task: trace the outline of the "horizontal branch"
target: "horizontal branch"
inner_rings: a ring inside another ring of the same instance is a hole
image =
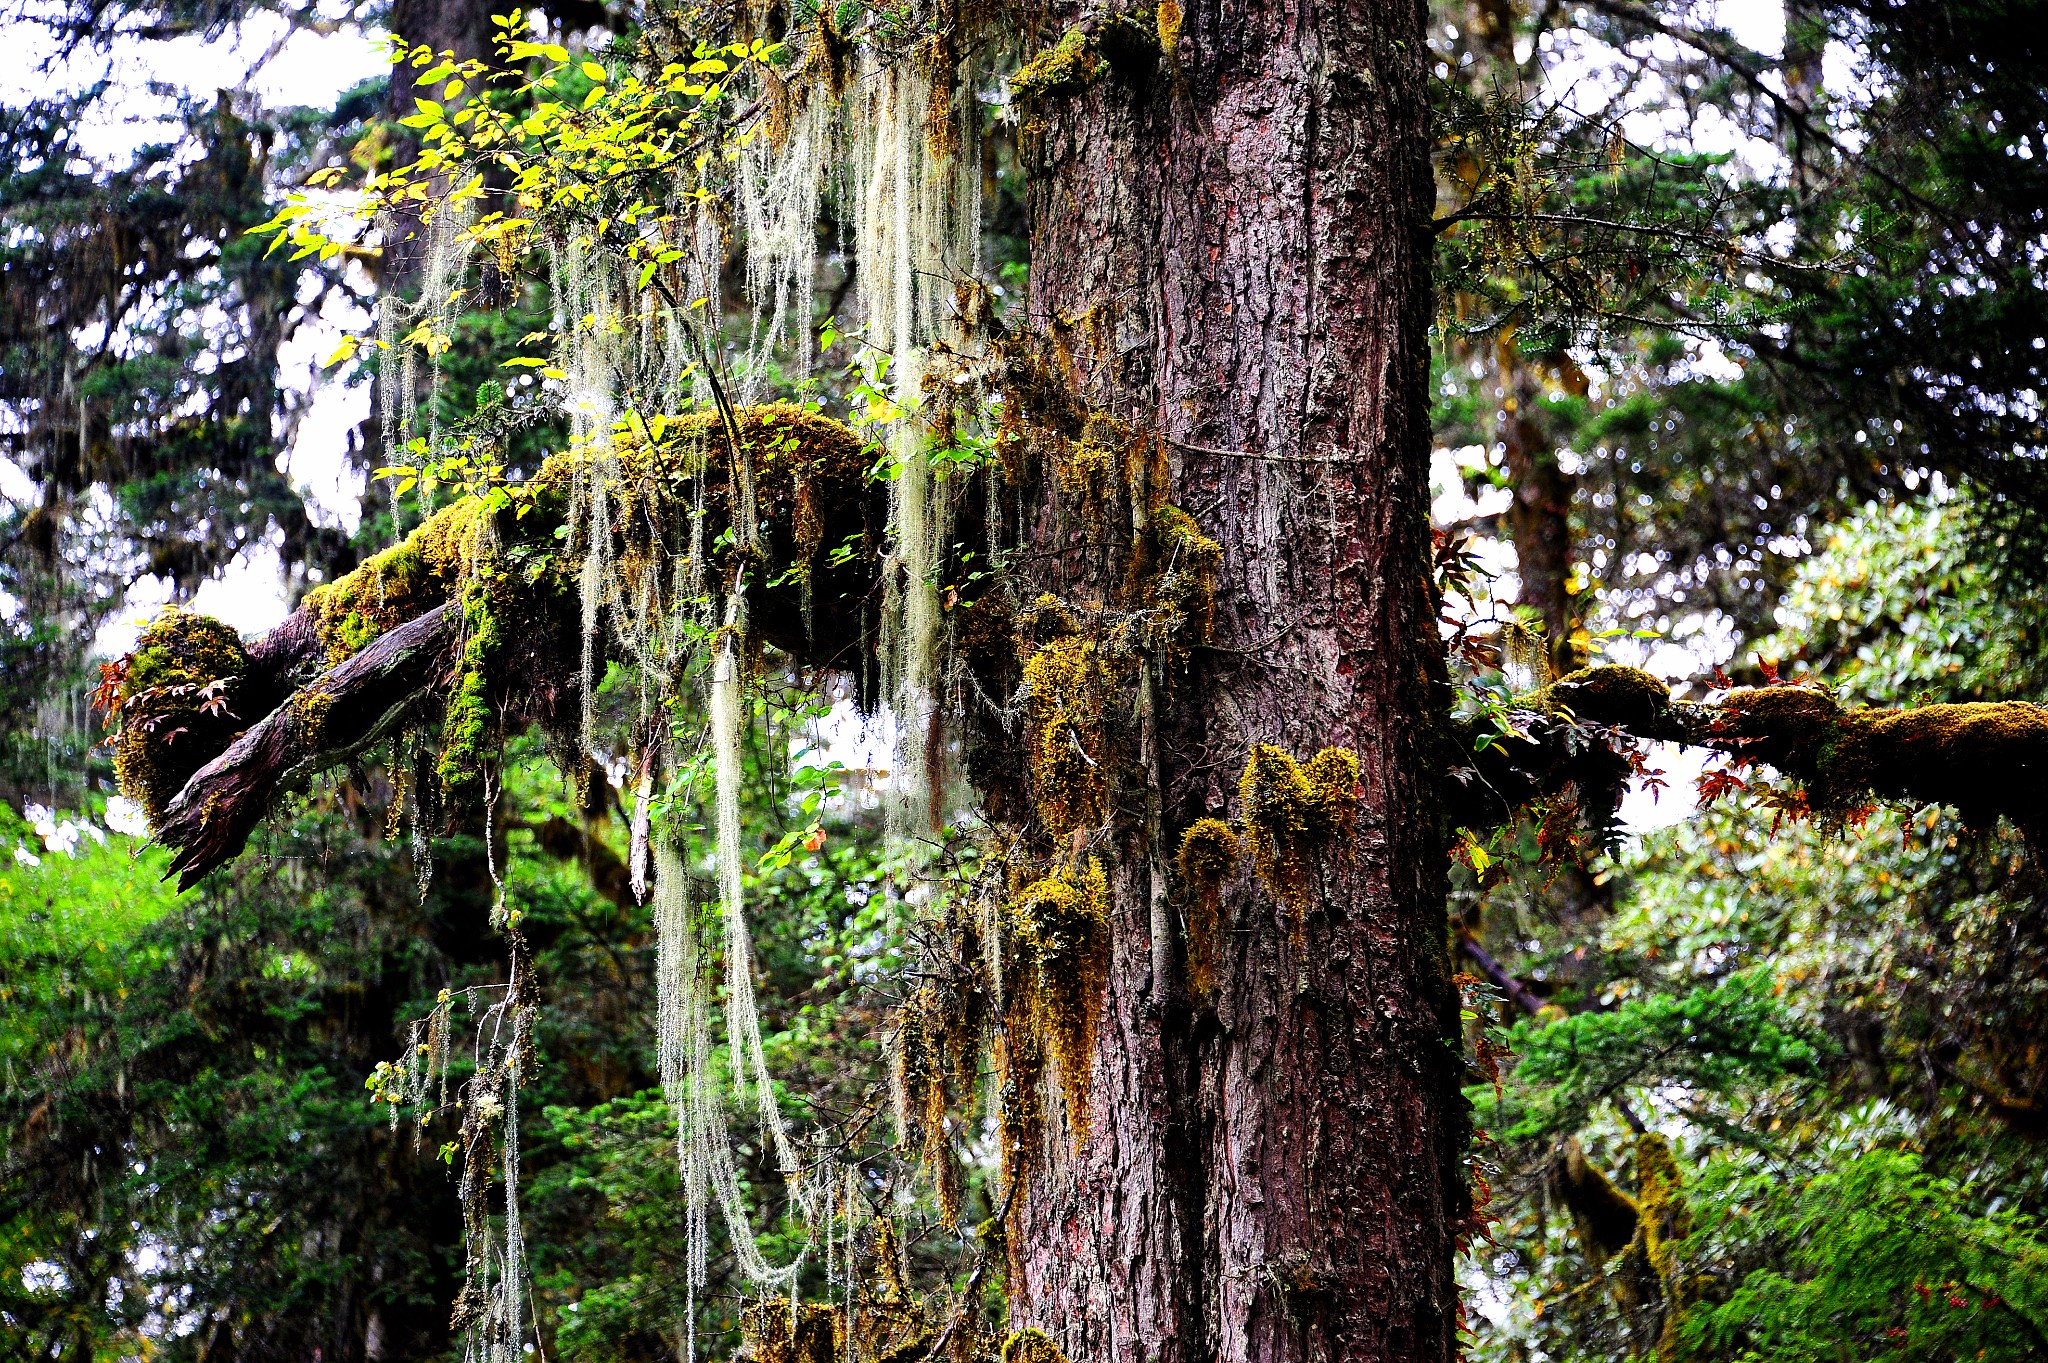
[[[342,763],[392,733],[429,693],[444,685],[451,669],[460,615],[453,605],[443,605],[374,639],[362,651],[317,676],[235,740],[225,751],[198,770],[166,808],[156,831],[157,840],[175,851],[167,874],[178,874],[181,890],[237,856],[280,792],[295,782]]]
[[[1519,731],[1479,743],[1494,728],[1490,721],[1467,723],[1458,730],[1468,755],[1451,764],[1451,815],[1459,826],[1477,829],[1499,826],[1526,804],[1575,785],[1591,816],[1610,818],[1633,768],[1626,751],[1640,741],[1673,741],[1768,765],[1803,788],[1809,808],[1824,821],[1840,822],[1885,799],[1954,806],[1971,826],[1986,827],[2004,815],[2032,841],[2048,828],[2048,707],[2019,701],[1927,705],[1906,709],[1850,708],[1820,688],[1782,686],[1737,690],[1713,705],[1674,702],[1664,682],[1636,668],[1607,666],[1574,673],[1523,699],[1515,714]]]

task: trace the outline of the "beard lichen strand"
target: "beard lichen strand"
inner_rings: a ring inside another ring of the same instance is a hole
[[[800,382],[809,376],[811,357],[809,303],[816,258],[817,223],[831,132],[829,95],[817,86],[781,140],[759,135],[742,144],[736,168],[735,187],[745,246],[745,287],[755,313],[753,335],[742,383],[742,402],[759,401],[778,345],[785,356],[784,378]]]

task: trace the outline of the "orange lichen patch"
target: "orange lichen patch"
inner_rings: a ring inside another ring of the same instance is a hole
[[[1085,1139],[1088,1128],[1087,1100],[1092,1074],[1096,1035],[1109,967],[1109,896],[1106,872],[1100,857],[1091,857],[1084,872],[1059,871],[1030,884],[1009,905],[1009,918],[1020,961],[1023,988],[1012,990],[1025,1015],[1012,1006],[1010,1032],[1020,1023],[1043,1038],[1045,1052],[1057,1063],[1070,1129],[1077,1143]]]
[[[1254,745],[1238,786],[1243,840],[1265,885],[1299,923],[1308,905],[1316,857],[1345,833],[1355,818],[1359,770],[1357,755],[1346,748],[1325,747],[1304,767],[1277,745]]]
[[[1178,854],[1179,873],[1188,890],[1187,927],[1187,968],[1190,990],[1199,998],[1206,998],[1213,990],[1216,967],[1220,958],[1223,929],[1221,885],[1236,869],[1243,854],[1237,834],[1221,819],[1205,818],[1190,826],[1183,835]]]
[[[239,716],[234,709],[235,682],[247,673],[249,660],[238,633],[219,620],[168,606],[153,619],[121,665],[112,718],[119,723],[113,764],[122,793],[141,804],[152,826],[195,771],[224,748],[230,737],[261,716]]]
[[[742,1357],[753,1363],[834,1363],[842,1355],[845,1315],[829,1303],[802,1303],[794,1308],[787,1298],[776,1297],[746,1307],[741,1314]]]

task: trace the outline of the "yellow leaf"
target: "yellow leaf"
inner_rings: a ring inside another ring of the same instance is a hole
[[[357,338],[350,336],[345,338],[324,363],[323,367],[330,368],[345,362],[354,357],[359,345]]]
[[[600,64],[593,62],[583,62],[581,68],[582,72],[588,79],[601,84],[608,80],[607,72]]]

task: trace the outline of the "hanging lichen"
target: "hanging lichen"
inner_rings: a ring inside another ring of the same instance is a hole
[[[1297,926],[1308,906],[1318,858],[1338,842],[1355,818],[1359,770],[1357,755],[1346,748],[1325,747],[1304,767],[1280,747],[1261,743],[1253,747],[1239,784],[1239,804],[1244,843],[1265,886],[1289,911]]]

